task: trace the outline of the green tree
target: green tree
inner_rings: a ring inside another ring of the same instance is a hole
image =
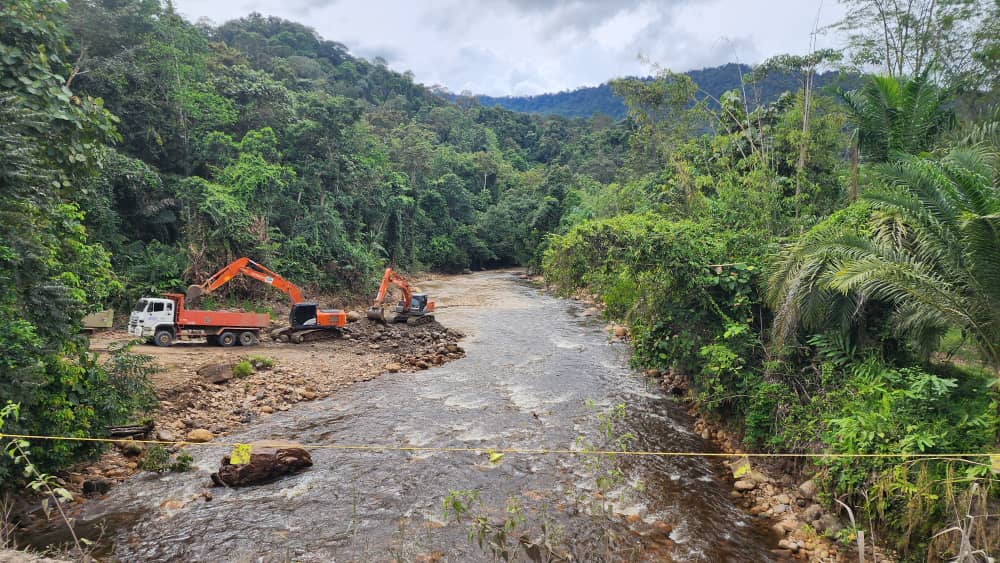
[[[958,327],[969,337],[988,363],[1000,367],[1000,193],[995,186],[998,176],[996,155],[980,150],[956,149],[941,160],[912,156],[875,167],[873,173],[880,187],[868,191],[859,205],[872,213],[862,232],[844,226],[822,229],[785,249],[770,279],[769,300],[778,314],[774,335],[780,340],[790,338],[799,324],[810,330],[821,330],[838,307],[835,301],[844,300],[855,308],[850,313],[852,326],[864,325],[874,306],[868,302],[883,303],[890,307],[888,327],[924,354],[934,349],[945,327]]]
[[[103,433],[104,425],[122,423],[135,404],[127,391],[132,379],[120,380],[86,353],[86,341],[78,336],[80,319],[90,306],[103,302],[120,289],[104,248],[88,241],[81,212],[72,197],[98,161],[100,143],[115,140],[113,120],[97,100],[76,95],[65,86],[71,69],[61,61],[67,52],[59,23],[66,6],[58,1],[16,1],[0,5],[0,154],[0,252],[0,401],[21,403],[23,415],[7,429],[14,432],[87,437]],[[30,454],[41,468],[59,467],[94,449],[94,445],[68,441],[33,445]],[[9,463],[0,463],[0,481],[12,482]]]
[[[926,75],[936,66],[952,79],[967,77],[974,72],[976,61],[972,54],[977,21],[984,16],[989,0],[841,0],[847,9],[844,18],[835,24],[834,28],[848,34],[848,51],[856,69],[875,64],[890,77],[897,78]]]
[[[925,74],[912,78],[896,78],[889,76],[868,76],[861,88],[849,91],[838,90],[838,96],[846,107],[848,116],[854,128],[855,144],[852,162],[851,200],[857,199],[857,168],[862,161],[876,163],[886,162],[902,154],[916,155],[931,150],[941,136],[954,122],[954,113],[948,108],[949,92],[936,85]]]

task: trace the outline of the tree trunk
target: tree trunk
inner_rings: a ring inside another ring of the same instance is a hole
[[[850,203],[856,201],[858,196],[858,179],[859,157],[859,140],[856,138],[852,148],[851,161],[851,179],[849,197]]]
[[[810,113],[812,79],[813,71],[811,69],[807,71],[803,96],[802,137],[800,141],[800,147],[796,178],[795,199],[795,218],[798,219],[800,214],[801,184],[807,156],[809,119]]]

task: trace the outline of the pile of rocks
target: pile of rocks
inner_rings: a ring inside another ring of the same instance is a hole
[[[813,480],[808,480],[795,487],[778,481],[759,471],[750,470],[734,481],[732,496],[746,508],[751,515],[767,518],[773,521],[772,530],[782,538],[779,542],[779,549],[774,551],[778,555],[800,558],[812,561],[837,561],[839,547],[821,534],[833,536],[843,528],[839,518],[833,514],[825,512],[815,500],[817,488]],[[745,464],[744,459],[724,462],[735,470]]]

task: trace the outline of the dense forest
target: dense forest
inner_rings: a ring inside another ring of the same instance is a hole
[[[955,557],[965,546],[998,550],[997,510],[998,490],[990,458],[949,454],[996,452],[999,429],[997,371],[1000,366],[1000,148],[998,7],[988,3],[949,3],[925,21],[898,10],[891,23],[918,38],[907,48],[880,50],[886,25],[876,25],[871,1],[852,0],[844,26],[853,31],[847,53],[859,74],[841,88],[820,88],[834,77],[819,72],[840,53],[775,57],[740,76],[734,67],[611,82],[599,88],[532,99],[515,108],[540,113],[609,113],[584,119],[517,113],[465,95],[450,102],[381,63],[365,61],[299,23],[253,14],[215,26],[187,22],[160,0],[11,0],[0,5],[0,152],[0,403],[19,403],[21,416],[4,420],[4,431],[87,437],[151,404],[141,359],[124,354],[100,363],[77,332],[83,314],[198,281],[235,257],[250,256],[312,291],[337,296],[367,294],[386,263],[411,271],[450,272],[519,264],[541,273],[554,290],[568,294],[583,290],[600,296],[606,317],[630,326],[634,366],[684,375],[698,408],[742,434],[746,447],[765,452],[858,454],[941,453],[941,458],[829,457],[812,464],[825,501],[853,506],[859,523],[842,536],[869,529],[903,560]],[[31,459],[41,470],[52,471],[96,450],[89,443],[32,444]],[[14,463],[3,459],[0,480],[13,484]],[[239,298],[259,298],[260,288],[234,286]]]
[[[497,106],[518,112],[563,116],[569,118],[589,118],[597,114],[605,115],[617,120],[626,117],[628,109],[623,100],[614,93],[610,82],[592,87],[582,87],[569,91],[526,96],[497,96],[475,95],[476,100],[483,106]],[[717,108],[723,94],[732,90],[746,91],[748,97],[756,103],[769,103],[775,101],[783,92],[793,92],[799,90],[798,79],[795,75],[785,72],[774,73],[745,85],[742,77],[751,75],[752,69],[749,65],[730,63],[722,66],[684,72],[701,88],[701,95],[708,98]],[[818,72],[814,79],[816,87],[833,86],[849,87],[855,85],[855,76],[832,71]],[[647,82],[654,81],[654,76],[638,79]],[[450,94],[449,99],[456,100],[458,96]]]

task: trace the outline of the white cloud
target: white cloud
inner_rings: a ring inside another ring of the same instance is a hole
[[[394,70],[412,70],[418,82],[444,85],[456,92],[464,90],[493,95],[544,93],[597,84],[618,76],[647,74],[651,70],[637,59],[637,54],[668,69],[682,71],[736,61],[752,64],[777,53],[805,53],[818,8],[822,5],[821,24],[834,22],[844,11],[834,0],[617,0],[465,0],[361,2],[340,0],[174,0],[179,11],[194,21],[204,16],[219,24],[255,11],[288,19],[313,27],[322,37],[345,44],[353,53],[368,58],[381,55]]]

